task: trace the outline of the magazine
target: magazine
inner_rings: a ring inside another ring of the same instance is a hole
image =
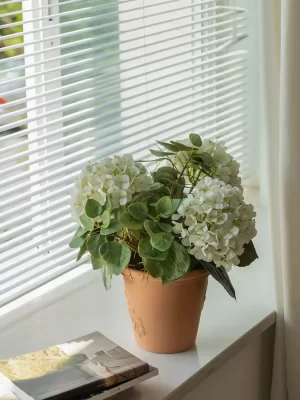
[[[138,378],[147,378],[157,375],[157,371],[97,331],[88,335],[46,349],[0,361],[0,372],[2,376],[2,382],[7,389],[11,390],[18,400],[54,400],[85,399],[105,393],[113,389],[114,393],[132,386],[132,381]],[[138,379],[138,383],[145,379]],[[100,396],[105,399],[108,396]]]

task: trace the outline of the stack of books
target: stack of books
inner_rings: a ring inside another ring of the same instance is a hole
[[[0,400],[85,400],[89,399],[100,400],[105,399],[116,394],[158,374],[157,369],[150,366],[110,340],[99,332],[95,332],[83,337],[42,350],[0,361]]]

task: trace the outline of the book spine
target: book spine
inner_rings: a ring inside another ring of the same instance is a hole
[[[27,394],[13,383],[13,382],[8,379],[7,377],[0,373],[0,383],[5,387],[15,394],[18,398],[20,400],[35,400],[35,399]]]

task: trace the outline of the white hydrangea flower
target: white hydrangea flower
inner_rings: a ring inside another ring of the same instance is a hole
[[[216,169],[215,178],[219,178],[223,182],[232,186],[235,186],[243,190],[241,184],[241,179],[239,176],[239,163],[227,152],[227,148],[224,144],[220,142],[216,142],[206,139],[204,139],[201,147],[196,151],[199,155],[204,152],[210,154],[213,158]],[[176,153],[176,156],[172,157],[172,160],[175,164],[180,173],[183,167],[181,163],[185,164],[189,154],[183,151]],[[188,146],[192,146],[192,145],[189,139],[185,139],[180,142]]]
[[[228,269],[235,265],[239,264],[239,257],[244,251],[244,245],[250,241],[256,234],[255,223],[255,214],[253,206],[245,204],[242,190],[225,183],[219,179],[214,179],[207,177],[201,179],[191,193],[183,200],[178,209],[176,214],[172,216],[174,226],[172,231],[181,237],[183,246],[187,247],[189,253],[199,260],[204,260],[208,262],[213,262],[218,266],[223,266]]]
[[[106,204],[107,195],[110,197],[113,208],[117,208],[121,205],[124,205],[131,201],[134,193],[144,191],[148,189],[152,182],[151,176],[148,176],[145,167],[140,163],[135,161],[131,155],[125,154],[126,155],[108,157],[98,162],[88,163],[82,170],[80,176],[75,179],[74,189],[72,195],[72,214],[79,223],[80,217],[85,211],[85,204],[88,199],[94,199],[102,205]]]

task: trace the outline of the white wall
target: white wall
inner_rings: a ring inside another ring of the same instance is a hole
[[[270,393],[273,359],[274,327],[271,327],[236,355],[225,363],[222,367],[211,373],[211,375],[189,394],[184,397],[183,400],[270,400]]]

